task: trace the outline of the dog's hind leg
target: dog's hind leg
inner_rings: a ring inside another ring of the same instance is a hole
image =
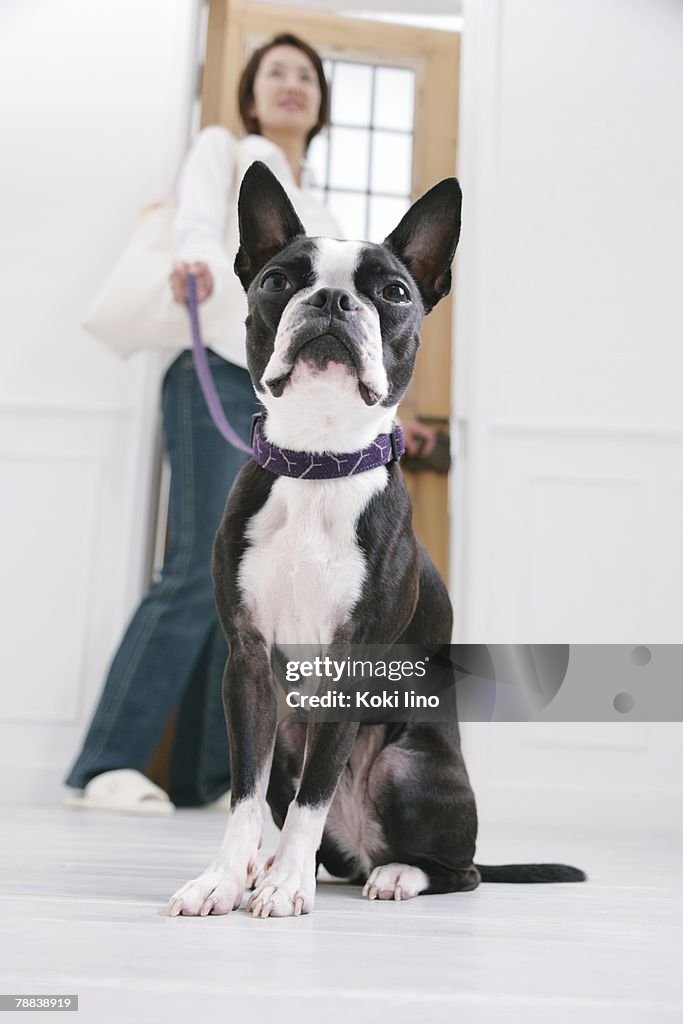
[[[438,726],[422,724],[412,726],[395,742],[385,747],[377,758],[368,778],[368,795],[376,808],[384,839],[385,858],[370,871],[362,894],[371,898],[403,900],[422,894],[468,891],[477,887],[481,879],[473,862],[476,840],[477,821],[475,801],[459,749]]]
[[[378,866],[372,870],[362,890],[362,895],[371,899],[402,901],[423,894],[447,893],[472,890],[478,886],[480,878],[476,868],[447,870],[441,865],[421,857],[422,868],[411,864],[393,863]]]

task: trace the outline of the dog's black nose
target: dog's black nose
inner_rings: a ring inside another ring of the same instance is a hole
[[[334,313],[343,313],[352,311],[358,308],[358,303],[350,292],[346,290],[329,288],[324,287],[319,289],[306,299],[307,303],[320,309]]]

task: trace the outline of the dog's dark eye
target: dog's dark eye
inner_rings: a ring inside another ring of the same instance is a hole
[[[264,277],[261,283],[261,288],[266,291],[271,292],[281,292],[287,289],[291,285],[285,274],[279,271],[273,271]]]
[[[382,295],[386,300],[393,302],[408,302],[410,298],[408,291],[403,285],[397,282],[393,282],[383,288]]]

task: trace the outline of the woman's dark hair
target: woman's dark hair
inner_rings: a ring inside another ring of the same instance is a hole
[[[293,34],[285,33],[278,35],[254,51],[243,70],[238,87],[238,100],[240,116],[248,134],[262,134],[257,118],[248,112],[254,100],[253,85],[260,63],[267,52],[277,46],[285,45],[294,47],[300,50],[309,58],[317,73],[321,97],[317,122],[307,135],[306,147],[328,122],[329,110],[329,90],[320,56],[311,46]]]

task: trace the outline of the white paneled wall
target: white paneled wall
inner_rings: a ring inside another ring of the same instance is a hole
[[[0,163],[0,256],[4,343],[0,379],[0,496],[4,524],[0,536],[1,594],[0,799],[55,796],[87,724],[112,653],[143,585],[158,401],[158,374],[153,357],[137,356],[124,365],[79,328],[79,319],[128,237],[141,207],[168,194],[186,146],[193,94],[198,4],[193,0],[97,0],[5,0],[0,11],[0,91],[12,100],[0,108],[3,154]]]
[[[496,423],[492,431],[492,489],[495,526],[490,541],[491,566],[486,599],[496,636],[507,643],[529,638],[546,642],[626,643],[644,638],[649,643],[669,643],[680,637],[682,611],[678,595],[680,568],[683,564],[683,531],[679,528],[683,513],[683,432],[646,429],[572,428]]]
[[[454,387],[460,454],[453,480],[457,633],[461,641],[489,643],[677,643],[682,636],[683,494],[683,305],[679,298],[683,269],[683,204],[680,186],[683,152],[679,99],[683,93],[683,7],[674,0],[475,0],[465,5],[464,64],[459,171],[464,191],[463,233],[457,264],[457,312]],[[465,729],[483,820],[564,820],[578,825],[643,823],[683,828],[683,749],[681,725],[472,725]]]
[[[678,297],[683,266],[683,210],[677,169],[683,168],[683,138],[674,98],[683,91],[683,8],[672,0],[578,0],[502,2],[485,0],[470,7],[464,39],[464,73],[460,172],[465,195],[463,236],[458,258],[455,403],[465,447],[453,488],[466,522],[459,539],[454,576],[462,585],[459,628],[463,639],[489,641],[630,642],[638,630],[653,643],[680,640],[681,596],[674,567],[682,549],[677,523],[683,521],[683,415],[679,384],[683,370],[683,305]]]

